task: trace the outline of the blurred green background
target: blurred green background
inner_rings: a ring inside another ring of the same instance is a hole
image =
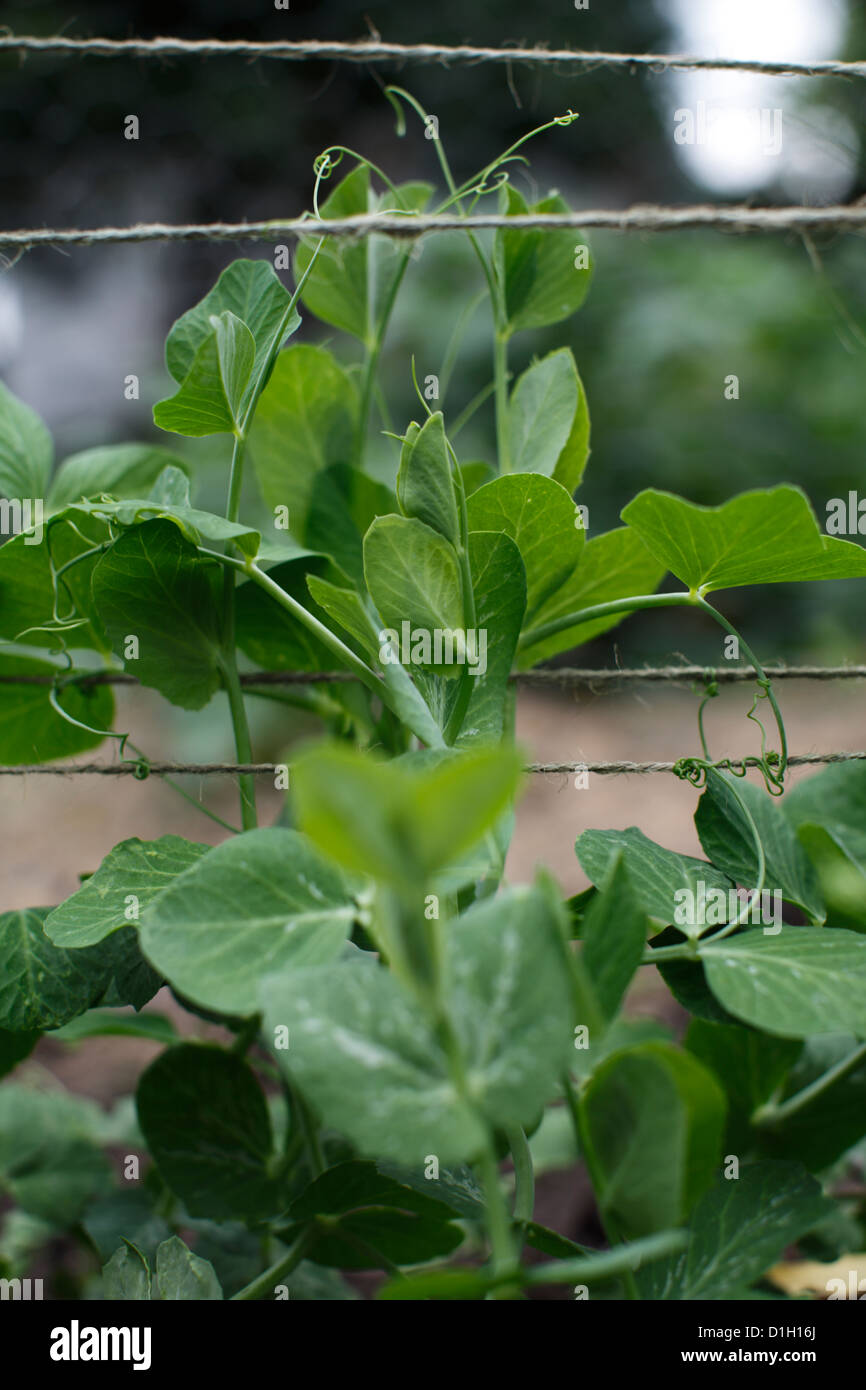
[[[575,208],[711,200],[770,202],[857,200],[866,190],[860,141],[866,86],[861,80],[696,77],[605,68],[575,76],[550,66],[377,66],[226,59],[113,60],[0,57],[0,220],[8,227],[294,216],[311,203],[313,159],[328,144],[343,140],[382,164],[394,178],[439,178],[432,145],[416,122],[400,140],[382,88],[387,80],[405,85],[435,114],[457,176],[467,176],[527,130],[572,107],[581,113],[574,126],[545,133],[529,148],[531,166],[512,175],[524,192],[542,195],[555,186]],[[718,503],[740,489],[791,481],[806,489],[823,524],[828,500],[864,486],[866,307],[862,240],[854,236],[746,237],[703,232],[656,235],[594,234],[595,278],[584,307],[569,323],[513,340],[511,371],[562,342],[572,345],[587,390],[592,418],[592,456],[580,500],[589,506],[591,535],[614,525],[625,502],[645,485],[671,489],[701,503]],[[258,4],[85,4],[74,11],[39,1],[4,6],[4,23],[17,33],[356,39],[372,32],[403,42],[537,43],[625,51],[698,50],[756,57],[863,56],[864,8],[838,0],[638,0],[577,10],[570,0],[408,6],[394,3]],[[161,344],[173,318],[197,299],[235,254],[269,255],[263,246],[142,246],[31,252],[0,279],[0,374],[47,418],[58,439],[58,456],[90,444],[155,436],[149,408],[167,389]],[[454,323],[480,286],[478,265],[460,234],[428,240],[409,274],[383,359],[388,404],[399,429],[417,412],[408,365],[414,353],[420,376],[439,371]],[[772,657],[863,660],[860,588],[854,583],[724,594],[723,607]],[[703,623],[657,612],[634,620],[582,655],[590,664],[665,658],[675,649],[696,660],[718,660],[719,640]],[[783,111],[784,143],[776,158],[758,158],[735,124],[712,151],[677,146],[675,112],[700,100],[726,108],[758,105]],[[490,379],[489,311],[484,303],[471,318],[443,406],[451,421]],[[493,458],[493,412],[488,403],[458,440],[462,458]],[[206,495],[220,499],[229,446],[218,439],[197,446]],[[301,339],[325,339],[350,362],[355,349],[306,317]],[[130,371],[141,378],[141,399],[127,403],[121,382]],[[124,141],[123,121],[132,112],[140,118],[140,140]],[[739,377],[739,400],[725,400],[725,377]],[[383,438],[380,448],[396,462],[396,447]]]

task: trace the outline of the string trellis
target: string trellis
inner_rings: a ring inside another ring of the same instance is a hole
[[[32,248],[182,241],[230,242],[321,235],[361,238],[375,233],[413,239],[428,232],[485,230],[498,228],[599,229],[654,232],[715,228],[741,233],[808,232],[831,229],[853,232],[866,230],[866,205],[750,207],[705,205],[675,207],[640,205],[624,209],[591,209],[565,214],[529,214],[505,218],[499,214],[457,215],[364,214],[338,219],[302,217],[255,222],[195,224],[141,223],[126,227],[9,229],[0,232],[0,245],[21,253]],[[551,67],[563,72],[616,68],[629,72],[726,71],[782,77],[866,77],[866,60],[771,61],[678,54],[621,53],[539,47],[384,43],[379,37],[356,42],[312,40],[264,42],[166,37],[118,39],[20,35],[0,31],[0,52],[42,56],[152,59],[233,57],[293,61],[327,60],[371,64],[437,63],[441,64],[518,63]],[[607,670],[552,668],[516,674],[510,678],[527,687],[596,690],[640,682],[736,682],[754,679],[752,670],[738,667],[710,668],[684,665]],[[48,763],[0,766],[0,776],[68,775],[131,776],[141,779],[151,775],[272,775],[283,767],[273,763],[192,763],[139,760],[84,764]],[[532,763],[525,770],[541,774],[644,774],[677,771],[678,763],[621,761]],[[356,679],[348,672],[267,672],[243,673],[241,683],[248,688],[336,683]],[[0,676],[0,684],[57,686],[72,681],[80,686],[139,684],[135,677],[119,671],[81,672],[66,680],[47,675]],[[837,667],[799,666],[768,669],[773,680],[804,679],[823,681],[866,678],[866,665]],[[866,751],[790,755],[789,767],[866,760]],[[728,765],[745,769],[746,761],[734,759]]]

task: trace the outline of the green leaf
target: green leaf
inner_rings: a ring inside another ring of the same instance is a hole
[[[483,1130],[473,1111],[456,1091],[442,1047],[419,1015],[417,1000],[387,970],[346,960],[326,968],[312,968],[260,983],[260,996],[267,1031],[288,1027],[290,1047],[276,1056],[330,1126],[346,1134],[360,1151],[420,1164],[433,1151],[441,1162],[459,1161],[476,1153],[483,1141]]]
[[[657,561],[634,532],[624,527],[603,534],[586,542],[578,567],[558,591],[547,599],[535,615],[533,626],[539,626],[597,604],[653,592],[665,574],[664,566]],[[519,668],[525,669],[584,643],[617,625],[628,614],[616,614],[575,625],[523,648],[519,655]]]
[[[92,1201],[84,1213],[81,1224],[102,1260],[107,1261],[119,1245],[128,1241],[152,1264],[158,1245],[171,1235],[171,1230],[163,1219],[154,1211],[154,1199],[144,1183],[138,1184],[127,1182],[122,1189],[114,1189]]]
[[[244,425],[244,407],[248,399],[255,356],[255,340],[246,325],[230,310],[211,316],[211,333],[203,340],[179,389],[174,395],[157,403],[153,412],[154,423],[160,428],[187,436],[202,436],[218,433],[240,433]]]
[[[78,524],[81,516],[115,522],[122,527],[134,527],[149,521],[162,519],[174,522],[183,536],[197,546],[204,540],[220,543],[230,541],[248,556],[255,557],[260,547],[260,533],[248,525],[232,522],[218,515],[152,495],[147,499],[138,499],[85,501],[73,504],[63,513]],[[297,558],[298,550],[287,552],[286,558]],[[165,490],[169,495],[176,490],[169,484]]]
[[[89,1199],[107,1184],[111,1175],[106,1160],[93,1141],[95,1104],[57,1091],[36,1091],[8,1082],[0,1090],[0,1185],[21,1208],[37,1217],[64,1227],[76,1223]]]
[[[514,542],[504,533],[470,532],[468,545],[476,608],[476,629],[479,634],[486,633],[486,670],[483,675],[472,675],[472,691],[458,740],[458,746],[468,747],[499,742],[504,733],[511,694],[509,681],[526,604],[526,578],[520,554]]]
[[[206,705],[220,685],[220,659],[219,602],[222,591],[222,576],[217,562],[203,561],[171,521],[154,519],[120,536],[95,567],[92,580],[94,601],[116,651],[124,655],[124,667],[145,685],[158,689],[167,699],[185,709],[199,709]],[[138,637],[139,657],[127,658],[124,651],[127,636]]]
[[[196,305],[175,322],[166,340],[166,366],[178,384],[185,380],[202,345],[211,333],[211,318],[229,311],[245,324],[254,339],[255,355],[250,378],[251,385],[257,383],[269,359],[300,325],[300,317],[295,311],[287,323],[286,316],[291,298],[267,260],[238,259],[223,271],[212,290]]]
[[[48,532],[39,545],[30,544],[31,537],[20,534],[0,545],[0,637],[9,642],[19,640],[30,646],[57,648],[58,638],[54,622],[55,594],[49,557],[58,568],[109,537],[107,527],[90,517],[82,517],[81,535],[77,535],[70,524],[52,520],[49,553]],[[90,593],[90,580],[95,560],[86,558],[66,572],[59,583],[58,614],[66,618],[73,606],[84,619],[95,619]],[[65,635],[68,645],[73,648],[107,650],[107,640],[98,623],[96,629],[90,621],[83,621]]]
[[[318,1264],[346,1269],[381,1268],[377,1254],[397,1265],[417,1264],[447,1254],[463,1243],[465,1233],[453,1224],[451,1208],[431,1196],[427,1196],[381,1172],[374,1162],[351,1160],[332,1167],[314,1181],[292,1205],[289,1215],[296,1226],[279,1234],[287,1244],[297,1235],[297,1225],[320,1216],[335,1218],[317,1237],[314,1256]]]
[[[186,478],[186,465],[168,451],[149,444],[129,444],[98,447],[71,455],[61,463],[48,489],[47,505],[53,512],[82,499],[108,494],[116,498],[143,496],[167,467],[180,470]]]
[[[125,1239],[123,1244],[117,1248],[111,1258],[103,1268],[103,1282],[104,1296],[107,1300],[150,1301],[150,1273],[145,1256],[129,1241]]]
[[[585,244],[580,234],[570,229],[497,230],[495,241],[494,258],[504,285],[509,332],[546,326],[559,322],[570,315],[581,305],[589,287],[591,264],[585,269],[575,269],[576,247]],[[564,213],[570,210],[562,198],[554,194],[529,207],[519,192],[509,184],[505,192],[505,214],[509,216],[528,213]]]
[[[369,236],[363,239],[339,239],[327,237],[302,290],[302,301],[317,318],[365,342],[369,340],[394,287],[394,278],[399,272],[406,252],[394,244],[391,238]],[[417,182],[399,186],[399,200],[389,191],[379,197],[371,194],[369,165],[359,164],[336,187],[320,207],[321,217],[339,219],[376,210],[383,211],[400,207],[416,211],[422,211],[432,191],[431,185]],[[319,239],[310,237],[299,242],[294,261],[295,279],[298,283],[309,266]]]
[[[333,465],[315,475],[304,533],[306,544],[314,550],[329,557],[361,592],[364,586],[363,536],[377,517],[390,515],[396,511],[396,501],[390,489],[350,465],[344,463]]]
[[[829,835],[851,864],[866,878],[866,763],[850,762],[830,766],[801,782],[784,795],[782,809],[793,826],[799,830],[812,826],[819,827]]]
[[[107,1009],[131,1005],[138,1011],[153,998],[164,982],[163,977],[151,968],[141,952],[137,929],[129,923],[92,949],[93,958],[102,961],[105,971],[105,987],[93,1002]]]
[[[236,643],[258,668],[283,671],[334,671],[345,664],[307,627],[280,605],[256,583],[249,581],[238,586],[235,605]],[[322,582],[330,599],[345,592],[347,604],[361,607],[355,591],[342,591],[332,584],[319,581],[314,570],[328,567],[328,560],[320,559],[293,561],[273,569],[269,575],[285,591],[328,628],[333,629],[328,609],[317,602],[312,582]],[[360,655],[376,657],[378,647],[368,639],[362,646],[350,632],[344,639],[349,647]],[[360,618],[367,619],[362,609]]]
[[[137,919],[140,912],[180,874],[209,851],[209,847],[174,835],[166,835],[152,841],[143,841],[136,837],[118,843],[78,891],[49,913],[45,925],[45,932],[57,946],[72,948],[91,946]]]
[[[48,908],[9,911],[0,915],[0,961],[3,965],[0,980],[0,1027],[13,1031],[43,1030],[58,1027],[84,1011],[98,998],[105,973],[101,959],[93,953],[68,952],[54,945],[45,934],[43,924]]]
[[[266,1099],[249,1065],[241,1058],[211,1044],[182,1043],[161,1053],[142,1075],[137,1089],[137,1114],[144,1138],[166,1184],[183,1202],[190,1215],[222,1221],[233,1219],[261,1220],[274,1215],[282,1206],[278,1184],[269,1176],[268,1165],[274,1143]]]
[[[859,577],[866,575],[866,550],[854,543],[822,534],[805,493],[795,487],[785,485],[774,488],[747,492],[718,507],[700,507],[671,494],[651,489],[641,492],[621,513],[622,519],[639,534],[649,550],[689,588],[703,592],[751,584]]]
[[[763,1162],[748,1165],[734,1181],[719,1177],[711,1190],[702,1197],[691,1218],[688,1247],[682,1252],[655,1263],[637,1275],[642,1298],[658,1301],[728,1300],[743,1296],[740,1291],[755,1283],[783,1254],[785,1250],[832,1211],[832,1205],[822,1194],[819,1186],[796,1163]]]
[[[454,548],[441,536],[419,520],[387,515],[373,522],[364,539],[364,568],[367,586],[386,632],[395,634],[394,642],[403,645],[403,623],[408,623],[412,649],[421,659],[412,663],[440,673],[457,675],[459,667],[431,660],[434,634],[464,630],[464,613],[459,566]],[[389,639],[380,634],[380,641],[385,644]],[[416,649],[415,631],[420,633]]]
[[[403,885],[412,882],[416,887],[476,844],[511,802],[521,774],[521,760],[515,750],[502,747],[457,753],[441,751],[434,764],[397,761],[385,762],[340,744],[324,744],[299,757],[292,770],[292,788],[301,828],[322,851],[349,870]]]
[[[725,1116],[725,1097],[713,1076],[692,1057],[667,1044],[650,1042],[613,1055],[596,1070],[584,1093],[585,1120],[601,1182],[600,1202],[603,1211],[626,1239],[678,1225],[711,1181],[720,1153]]]
[[[404,515],[418,519],[456,546],[459,540],[459,527],[451,464],[442,411],[430,415],[422,428],[411,427],[402,450],[396,485],[398,502]]]
[[[29,500],[44,499],[47,490],[53,461],[53,442],[49,432],[39,416],[0,382],[0,496],[8,499]]]
[[[89,729],[83,729],[65,719],[50,705],[48,685],[7,683],[0,681],[0,762],[10,765],[41,763],[69,757],[99,746],[103,739],[102,731],[111,729],[114,717],[114,701],[110,687],[66,685],[56,699],[70,718],[88,725]],[[0,677],[61,677],[66,674],[65,669],[28,657],[0,655]]]
[[[178,1237],[173,1236],[158,1247],[156,1257],[156,1278],[160,1300],[222,1300],[223,1293],[212,1265],[191,1252]]]
[[[617,860],[621,856],[639,904],[648,915],[665,924],[676,922],[677,927],[689,937],[698,937],[707,925],[697,920],[699,912],[689,910],[689,905],[696,907],[701,883],[708,891],[720,890],[727,895],[733,884],[725,875],[705,861],[668,850],[650,840],[635,826],[624,830],[587,830],[577,839],[576,850],[580,864],[592,882],[600,889],[608,884]],[[690,893],[691,899],[676,895]]]
[[[866,1136],[866,1061],[859,1067],[825,1086],[806,1104],[787,1116],[773,1117],[773,1107],[769,1105],[758,1130],[761,1150],[769,1156],[799,1160],[810,1170],[819,1172],[827,1168]],[[808,1038],[776,1099],[781,1104],[818,1080],[847,1059],[858,1047],[858,1040],[848,1035],[830,1034]]]
[[[588,453],[589,423],[584,390],[570,349],[562,348],[535,362],[518,379],[509,401],[509,451],[512,472],[540,473],[552,477],[571,495],[580,482]]]
[[[305,306],[319,319],[364,341],[368,333],[368,254],[363,241],[328,238],[323,244],[304,284],[302,299]],[[359,164],[334,189],[320,207],[321,217],[339,219],[368,212],[370,208],[370,182],[368,165]],[[294,276],[297,284],[309,268],[318,239],[299,242],[294,259]]]
[[[779,935],[766,935],[762,930],[746,931],[714,944],[711,940],[700,943],[699,950],[710,988],[727,1010],[738,1018],[769,1033],[785,1037],[802,1038],[817,1034],[845,1031],[866,1038],[866,939],[847,930],[784,925]]]
[[[332,960],[341,952],[356,912],[343,877],[295,831],[269,828],[249,831],[219,845],[185,871],[142,911],[140,928],[142,948],[149,959],[181,993],[205,1008],[234,1015],[252,1014],[257,1007],[256,983],[262,975]]]
[[[375,628],[356,591],[339,586],[317,575],[308,573],[306,577],[307,588],[314,602],[331,620],[330,627],[336,625],[342,629],[343,640],[347,640],[368,662],[374,663],[378,661],[379,645]]]
[[[541,605],[569,579],[579,562],[584,542],[584,532],[576,509],[567,491],[557,482],[538,473],[504,475],[487,484],[474,493],[467,503],[468,520],[471,532],[503,532],[517,544],[525,568],[527,588],[525,626],[530,624]]]
[[[92,1009],[52,1032],[52,1039],[71,1044],[94,1037],[115,1036],[139,1038],[169,1046],[177,1040],[177,1032],[171,1020],[163,1015],[150,1013],[133,1016],[118,1013],[111,1009]]]
[[[595,897],[584,918],[582,936],[584,944],[582,958],[600,1005],[607,1017],[611,1018],[617,1013],[623,996],[641,961],[648,931],[648,923],[632,884],[630,875],[623,858],[618,857],[607,875],[605,889]]]
[[[355,384],[329,351],[321,347],[303,344],[292,346],[278,356],[270,380],[261,395],[249,437],[249,448],[265,501],[269,507],[287,506],[291,531],[303,540],[317,476],[331,467],[352,461],[357,428],[358,400]]]
[[[695,816],[695,823],[703,849],[714,865],[744,887],[754,890],[758,883],[758,860],[754,834],[737,799],[744,802],[754,821],[765,856],[766,872],[764,891],[771,893],[780,892],[784,900],[802,908],[813,922],[824,922],[826,914],[816,873],[800,844],[778,801],[756,785],[724,773],[710,771]]]
[[[32,1052],[42,1035],[40,1031],[9,1031],[5,1029],[0,1029],[0,1078],[4,1077]]]
[[[571,1046],[571,1001],[557,925],[545,895],[537,890],[515,889],[475,908],[462,917],[449,951],[448,1010],[462,1050],[472,1107],[462,1098],[435,1030],[419,1012],[417,999],[383,968],[351,960],[263,981],[261,995],[267,1028],[289,1027],[290,1048],[276,1054],[328,1124],[345,1133],[360,1150],[418,1165],[433,1151],[444,1164],[473,1157],[483,1140],[476,1107],[496,1126],[531,1124],[554,1091]]]
[[[802,1050],[801,1042],[772,1037],[742,1026],[713,1023],[700,1019],[692,1019],[685,1040],[685,1047],[714,1073],[725,1089],[729,1105],[726,1145],[737,1154],[753,1146],[755,1137],[750,1124],[754,1112],[767,1101],[780,1085]]]

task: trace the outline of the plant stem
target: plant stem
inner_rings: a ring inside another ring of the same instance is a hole
[[[831,1086],[855,1070],[866,1061],[866,1042],[814,1081],[787,1099],[777,1104],[768,1104],[758,1109],[754,1114],[752,1122],[757,1125],[769,1127],[781,1123],[807,1106]]]
[[[695,595],[693,601],[704,611],[711,615],[725,631],[736,638],[745,656],[754,669],[759,682],[764,688],[773,712],[780,740],[781,765],[778,772],[779,778],[783,777],[787,762],[787,741],[784,723],[770,679],[754,653],[735,627],[712,605],[699,595]]]
[[[315,1243],[318,1233],[312,1223],[303,1231],[285,1256],[231,1297],[233,1301],[252,1301],[273,1293],[275,1286],[282,1282],[301,1262],[307,1255]]]
[[[690,941],[675,945],[655,948],[647,948],[640,964],[655,964],[660,960],[697,960],[698,956],[697,943],[691,939]]]
[[[644,595],[618,599],[596,605],[561,616],[537,627],[526,630],[518,640],[518,649],[529,647],[538,642],[575,626],[619,613],[639,611],[657,608],[692,606],[698,604],[697,596],[688,591],[679,591],[674,593]]]
[[[508,423],[508,373],[507,356],[508,334],[497,325],[494,334],[494,379],[497,450],[499,462],[499,471],[504,474],[512,472]],[[498,314],[494,305],[494,314],[497,319]]]
[[[566,1072],[561,1079],[579,1150],[584,1162],[595,1197],[600,1221],[611,1245],[625,1245],[609,1214],[604,1211],[604,1183],[586,1123],[582,1105],[570,1075]],[[633,1272],[628,1268],[622,1272],[628,1299],[640,1299]]]
[[[479,1163],[486,1204],[487,1226],[490,1239],[492,1272],[496,1276],[505,1275],[517,1268],[517,1261],[512,1236],[511,1221],[501,1184],[492,1135],[488,1131],[480,1157]]]
[[[515,1180],[515,1197],[513,1209],[513,1220],[517,1223],[527,1223],[532,1221],[534,1209],[534,1168],[530,1149],[523,1129],[519,1126],[506,1129],[506,1135],[514,1164]]]
[[[405,275],[410,259],[410,252],[404,252],[398,268],[394,275],[372,340],[367,346],[367,353],[362,377],[356,448],[356,456],[358,467],[362,467],[364,450],[374,389],[375,376],[387,328],[400,286]]]
[[[238,762],[252,763],[251,740],[237,664],[235,637],[235,575],[228,567],[223,576],[223,616],[220,667],[228,699]],[[243,472],[244,438],[240,433],[235,436],[231,465],[226,512],[228,521],[236,522],[239,514]],[[255,778],[250,774],[240,774],[237,779],[240,802],[242,827],[245,831],[257,827]]]

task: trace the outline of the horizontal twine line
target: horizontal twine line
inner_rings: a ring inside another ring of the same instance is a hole
[[[185,763],[142,760],[138,762],[75,764],[53,763],[0,766],[0,776],[24,776],[39,775],[62,776],[76,775],[131,776],[146,781],[146,775],[271,775],[288,767],[292,764],[258,763]],[[534,774],[567,774],[586,772],[600,775],[672,773],[678,762],[578,761],[553,763],[533,763],[524,767],[523,771]],[[787,760],[788,766],[801,766],[866,760],[866,751],[854,752],[840,751],[790,756]],[[727,761],[728,767],[743,768],[746,760],[734,758]]]
[[[539,63],[587,69],[604,66],[656,72],[689,69],[745,72],[784,77],[811,76],[866,76],[866,62],[823,59],[804,61],[769,61],[684,54],[627,53],[573,49],[550,49],[542,47],[412,44],[390,43],[378,39],[353,42],[320,40],[268,41],[199,39],[193,40],[162,36],[149,39],[78,38],[55,35],[45,37],[0,35],[0,50],[30,53],[109,57],[130,56],[149,58],[238,56],[253,59],[263,58],[287,61],[330,60],[355,62],[492,63]]]
[[[316,218],[304,216],[255,222],[190,224],[141,223],[129,226],[67,229],[41,228],[0,230],[0,246],[28,249],[36,247],[161,242],[271,241],[277,238],[328,235],[357,239],[376,234],[413,239],[431,232],[539,229],[582,231],[593,229],[656,232],[717,228],[740,234],[764,232],[805,232],[828,228],[855,230],[866,228],[866,204],[812,206],[794,205],[760,208],[706,204],[677,206],[639,205],[620,210],[590,209],[566,213],[480,214],[462,217],[457,214],[362,213],[343,218]]]
[[[685,683],[701,679],[722,684],[754,681],[755,673],[750,667],[704,667],[693,665],[670,665],[661,667],[588,669],[567,667],[542,669],[510,674],[510,682],[527,687],[590,687],[632,682]],[[360,678],[348,671],[320,672],[261,671],[241,673],[241,686],[297,686],[357,682]],[[820,666],[802,665],[796,666],[765,667],[765,674],[773,680],[804,679],[823,681],[866,678],[866,665]],[[78,673],[72,678],[61,678],[60,684],[74,684],[79,687],[109,685],[140,686],[139,678],[127,672],[102,671],[91,674]],[[0,674],[0,685],[55,686],[55,677],[43,674]]]

